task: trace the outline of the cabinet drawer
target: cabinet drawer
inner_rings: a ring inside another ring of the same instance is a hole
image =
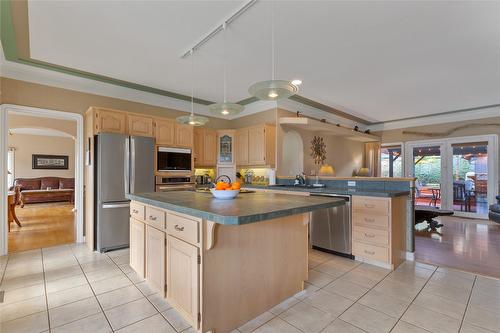
[[[167,213],[167,230],[168,234],[172,235],[189,243],[194,244],[199,244],[199,221],[189,219],[185,217],[170,213]]]
[[[379,215],[357,212],[359,211],[354,211],[352,217],[353,226],[354,225],[361,225],[380,228],[388,228],[389,226],[389,217],[384,215]]]
[[[139,220],[144,221],[145,219],[145,206],[134,202],[131,202],[130,207],[130,213],[131,217],[135,218]]]
[[[390,199],[385,198],[363,197],[353,196],[352,201],[353,206],[353,210],[365,212],[370,214],[385,215],[389,215]]]
[[[355,241],[353,244],[353,255],[357,257],[379,261],[389,263],[389,249],[385,247],[376,246]]]
[[[357,226],[353,226],[353,239],[356,241],[361,241],[367,243],[384,246],[389,246],[389,232],[385,230],[375,229]]]
[[[147,223],[152,226],[158,229],[163,230],[165,229],[166,215],[164,211],[150,207],[146,207],[146,213],[145,215]]]

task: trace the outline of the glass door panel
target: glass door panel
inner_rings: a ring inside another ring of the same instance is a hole
[[[402,148],[399,144],[398,146],[385,146],[381,147],[381,177],[403,177],[403,168],[402,170],[403,165],[402,161],[403,159],[402,152]]]
[[[440,145],[435,145],[433,146],[414,146],[412,149],[412,161],[411,168],[413,168],[412,173],[416,180],[416,205],[425,205],[440,208],[442,203],[441,198],[442,159],[441,152],[442,150]]]
[[[452,161],[453,210],[457,212],[474,213],[480,215],[488,214],[488,142],[477,142],[475,143],[457,143],[451,145],[453,154]]]

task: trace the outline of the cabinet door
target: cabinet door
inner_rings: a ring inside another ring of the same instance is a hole
[[[195,128],[193,134],[193,151],[194,165],[197,166],[204,166],[204,136],[205,130],[201,128]]]
[[[203,153],[203,162],[205,166],[214,166],[216,165],[217,157],[217,135],[216,131],[207,129],[205,132],[203,146],[204,144]]]
[[[249,130],[247,129],[239,129],[241,130],[237,130],[235,140],[236,150],[235,148],[236,164],[239,165],[248,165],[249,163]]]
[[[175,122],[172,120],[155,120],[155,128],[156,144],[171,145],[175,145]]]
[[[153,137],[153,119],[148,117],[144,117],[132,115],[128,116],[128,131],[129,135],[136,136],[140,136]]]
[[[199,275],[198,252],[198,248],[190,244],[180,240],[168,234],[167,243],[167,297],[169,301],[175,303],[177,307],[190,322],[190,323],[196,330],[198,327],[199,297]]]
[[[101,110],[96,111],[96,116],[98,123],[98,133],[113,133],[126,134],[126,115],[123,113],[111,111]]]
[[[150,226],[146,226],[146,274],[145,278],[151,287],[163,296],[165,291],[165,236],[166,238],[165,232],[159,230]]]
[[[192,147],[193,143],[193,127],[189,125],[182,125],[176,124],[175,132],[176,130],[175,144],[179,146]]]
[[[266,164],[265,157],[265,126],[259,126],[257,127],[253,127],[248,129],[248,136],[249,140],[248,151],[248,161],[250,165],[261,165]]]
[[[145,270],[145,224],[132,218],[130,220],[130,265],[133,270],[142,278],[144,278]]]

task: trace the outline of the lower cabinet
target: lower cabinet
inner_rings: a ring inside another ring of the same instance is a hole
[[[146,227],[146,244],[145,248],[146,264],[145,277],[151,288],[155,290],[162,295],[165,296],[165,271],[166,265],[165,261],[166,257],[165,253],[166,247],[165,245],[166,241],[166,236],[165,232],[157,229],[148,225]]]
[[[130,265],[133,270],[142,278],[144,278],[145,270],[145,224],[132,218],[130,220]]]
[[[185,317],[189,319],[194,328],[198,329],[199,297],[199,249],[195,246],[178,239],[170,235],[167,235],[167,297],[169,301],[175,304],[177,309],[182,311]]]

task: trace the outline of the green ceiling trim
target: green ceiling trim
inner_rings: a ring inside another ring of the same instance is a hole
[[[247,98],[237,102],[237,104],[243,105],[247,105],[252,103],[258,101],[259,99],[255,97],[249,97]]]
[[[4,52],[5,58],[10,61],[15,61],[17,58],[17,48],[14,27],[12,19],[11,10],[11,5],[10,1],[0,0],[0,38]]]

